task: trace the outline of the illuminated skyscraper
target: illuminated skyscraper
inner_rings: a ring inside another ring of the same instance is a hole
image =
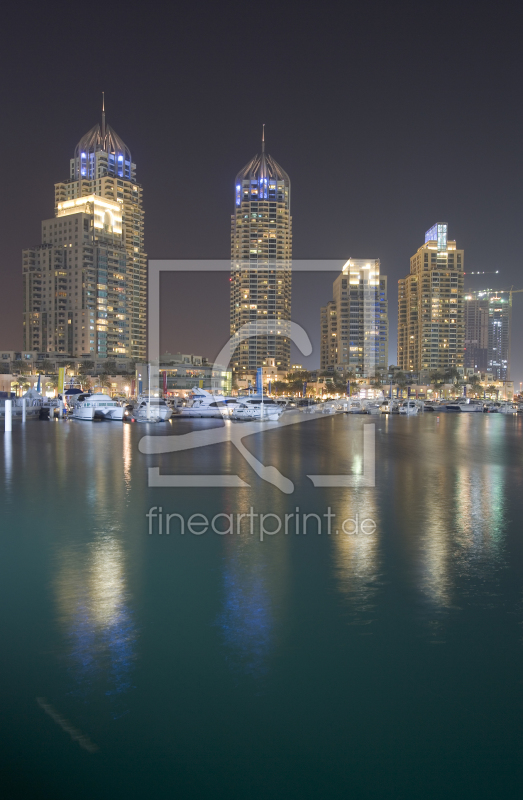
[[[444,371],[449,368],[463,368],[464,356],[464,315],[463,311],[464,263],[464,251],[456,249],[456,242],[447,239],[448,223],[437,223],[425,233],[425,242],[410,259],[410,275],[398,282],[398,365],[402,371]]]
[[[466,293],[464,300],[465,326],[465,367],[475,369],[478,373],[483,372],[492,373],[494,380],[506,380],[510,378],[510,345],[511,323],[511,306],[512,298],[510,292],[497,292],[489,289]]]
[[[146,307],[147,257],[144,251],[144,214],[142,204],[142,190],[135,180],[136,169],[128,147],[106,122],[103,109],[101,127],[98,123],[79,141],[70,164],[70,178],[55,185],[55,217],[42,222],[42,245],[23,251],[24,298],[24,348],[68,353],[72,356],[125,357],[143,361],[146,357]]]
[[[231,229],[231,305],[230,309],[231,337],[244,325],[250,323],[257,336],[244,341],[236,347],[232,360],[234,373],[241,374],[259,368],[270,359],[283,371],[290,368],[290,349],[289,328],[291,305],[292,220],[290,213],[290,181],[288,176],[272,157],[265,153],[265,144],[263,136],[261,155],[256,155],[235,178],[235,212],[232,216]]]
[[[388,359],[388,321],[387,278],[380,273],[380,259],[349,259],[343,267],[341,273],[333,283],[333,300],[321,309],[321,340],[320,363],[322,370],[328,369],[349,370],[362,377],[374,377],[376,370],[386,370]]]

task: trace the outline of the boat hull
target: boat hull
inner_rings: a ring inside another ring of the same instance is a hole
[[[229,416],[226,410],[224,409],[223,413],[218,409],[214,408],[214,409],[203,407],[197,407],[193,408],[189,407],[181,408],[179,415],[176,416],[195,418],[220,418]]]

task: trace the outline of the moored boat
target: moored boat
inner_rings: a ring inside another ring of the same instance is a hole
[[[134,409],[134,415],[138,422],[144,419],[150,422],[153,418],[157,418],[161,421],[168,421],[172,415],[172,409],[163,398],[142,395],[138,397],[136,405]]]
[[[231,413],[231,418],[235,420],[254,421],[277,421],[283,411],[282,407],[272,399],[259,394],[238,398],[227,398],[227,404]]]
[[[401,405],[399,409],[399,413],[403,415],[415,415],[421,413],[422,409],[419,404],[414,400],[410,399],[404,401]]]
[[[120,405],[109,396],[101,393],[95,394],[82,394],[78,396],[73,408],[73,413],[72,415],[74,419],[91,421],[97,419],[101,420],[122,421],[124,414],[124,407]]]
[[[469,402],[461,403],[459,409],[461,412],[472,413],[482,413],[484,405],[483,401],[471,399]]]
[[[210,392],[206,390],[194,387],[188,401],[187,405],[181,408],[179,416],[184,417],[203,417],[212,418],[229,417],[231,412],[223,395],[214,395]],[[236,398],[230,398],[232,402],[236,402]]]
[[[513,414],[517,413],[518,409],[514,403],[506,401],[506,402],[501,403],[497,413],[508,414]]]
[[[39,419],[44,405],[44,399],[40,393],[33,389],[29,389],[22,397],[0,397],[0,419],[5,419],[5,399],[12,399],[12,419],[23,419],[23,402],[25,399],[26,415],[26,419]]]

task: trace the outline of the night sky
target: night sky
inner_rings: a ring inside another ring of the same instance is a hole
[[[53,216],[53,183],[69,176],[69,160],[80,137],[100,119],[101,91],[105,91],[107,120],[129,146],[145,196],[146,249],[150,258],[229,258],[234,176],[259,149],[262,123],[266,125],[267,150],[291,176],[294,249],[295,258],[379,258],[389,281],[390,336],[389,363],[396,363],[397,279],[408,273],[410,257],[423,242],[425,230],[438,220],[449,222],[449,234],[465,252],[465,270],[500,270],[499,274],[466,280],[467,288],[523,288],[520,235],[522,204],[521,129],[522,15],[516,3],[369,3],[363,4],[132,4],[92,7],[59,3],[5,7],[0,46],[2,127],[0,349],[22,348],[21,249],[40,242],[40,220]],[[224,273],[169,276],[163,280],[162,349],[214,356],[228,337],[229,281]],[[293,287],[293,317],[306,326],[316,346],[319,340],[319,307],[331,298],[332,275],[296,276]],[[523,294],[514,296],[513,379],[523,381]],[[302,364],[319,365],[317,345],[313,356]]]

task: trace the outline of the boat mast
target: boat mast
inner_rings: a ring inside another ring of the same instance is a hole
[[[147,419],[150,420],[150,394],[151,390],[150,375],[150,362],[148,365],[148,396],[147,415]]]

